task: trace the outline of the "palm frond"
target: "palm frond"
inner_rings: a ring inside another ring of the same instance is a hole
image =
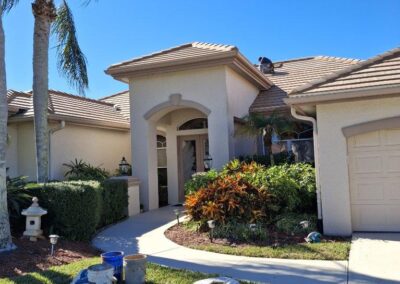
[[[75,25],[72,13],[66,1],[64,0],[57,11],[57,16],[53,26],[53,33],[57,38],[58,45],[57,46],[58,56],[57,65],[60,73],[66,77],[71,85],[75,87],[81,95],[84,95],[89,83],[87,71],[87,63],[86,58],[80,48],[77,38]]]
[[[0,12],[1,14],[9,12],[18,2],[20,0],[1,0],[0,7],[1,11]]]
[[[84,0],[82,4],[83,6],[87,6],[93,1],[91,0]],[[96,2],[98,2],[98,0],[93,0]]]
[[[267,122],[266,118],[261,114],[257,113],[252,113],[248,115],[247,115],[242,118],[243,123],[238,127],[236,128],[235,132],[235,136],[248,136],[252,137],[260,135],[262,135]]]

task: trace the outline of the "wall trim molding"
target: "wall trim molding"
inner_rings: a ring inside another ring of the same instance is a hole
[[[393,117],[376,120],[366,122],[353,125],[345,127],[342,128],[342,131],[345,137],[349,137],[365,133],[379,130],[383,129],[396,128],[400,128],[400,116],[395,116],[397,117]]]
[[[180,94],[171,94],[168,101],[163,102],[155,106],[145,113],[143,117],[147,120],[151,119],[151,117],[158,113],[160,111],[166,108],[176,107],[187,108],[193,108],[198,110],[205,114],[207,117],[211,112],[212,111],[203,105],[194,101],[182,99],[182,95]]]

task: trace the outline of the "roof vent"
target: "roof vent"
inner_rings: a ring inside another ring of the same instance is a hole
[[[282,63],[278,64],[274,64],[269,58],[265,57],[259,57],[258,62],[259,60],[259,67],[260,71],[264,74],[274,74],[275,72],[274,68],[278,68],[282,67],[283,64]]]
[[[113,108],[117,111],[121,111],[121,110],[120,106],[116,105],[114,105]]]

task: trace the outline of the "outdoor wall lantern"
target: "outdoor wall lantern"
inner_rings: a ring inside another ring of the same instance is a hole
[[[21,214],[25,216],[26,216],[26,229],[23,234],[25,236],[29,237],[30,241],[37,241],[37,238],[43,238],[42,234],[43,232],[41,229],[41,216],[47,214],[47,210],[44,209],[39,206],[37,197],[33,197],[32,200],[33,201],[32,205],[28,208],[23,210]]]
[[[54,248],[58,241],[59,237],[58,235],[54,234],[53,234],[49,236],[49,238],[51,246],[51,256],[55,255],[54,254]]]
[[[119,165],[119,170],[121,175],[128,175],[130,167],[130,164],[126,161],[125,157],[122,157],[122,159]]]
[[[213,232],[216,225],[216,224],[215,220],[211,220],[207,221],[208,226],[210,229],[210,241],[213,242]]]
[[[204,167],[206,172],[210,170],[212,168],[212,164],[213,160],[211,156],[210,155],[206,155],[203,160],[204,162]]]
[[[179,209],[175,209],[173,210],[176,216],[178,226],[179,225],[180,225],[179,219],[180,211]]]

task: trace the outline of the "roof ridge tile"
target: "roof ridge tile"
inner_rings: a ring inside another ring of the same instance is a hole
[[[217,44],[200,42],[191,42],[184,44],[180,45],[148,54],[143,56],[137,57],[124,61],[112,65],[108,68],[118,67],[126,65],[137,61],[145,59],[175,51],[186,47],[194,47],[204,49],[219,51],[226,51],[237,50],[237,47],[230,45]]]
[[[314,57],[315,59],[331,61],[342,62],[349,63],[353,63],[353,64],[364,61],[365,60],[350,58],[341,57],[331,56],[323,55],[319,55]]]
[[[99,101],[103,101],[110,98],[117,96],[122,95],[126,93],[129,93],[129,90],[123,90],[125,91],[121,91],[117,93],[103,97],[98,99]]]

